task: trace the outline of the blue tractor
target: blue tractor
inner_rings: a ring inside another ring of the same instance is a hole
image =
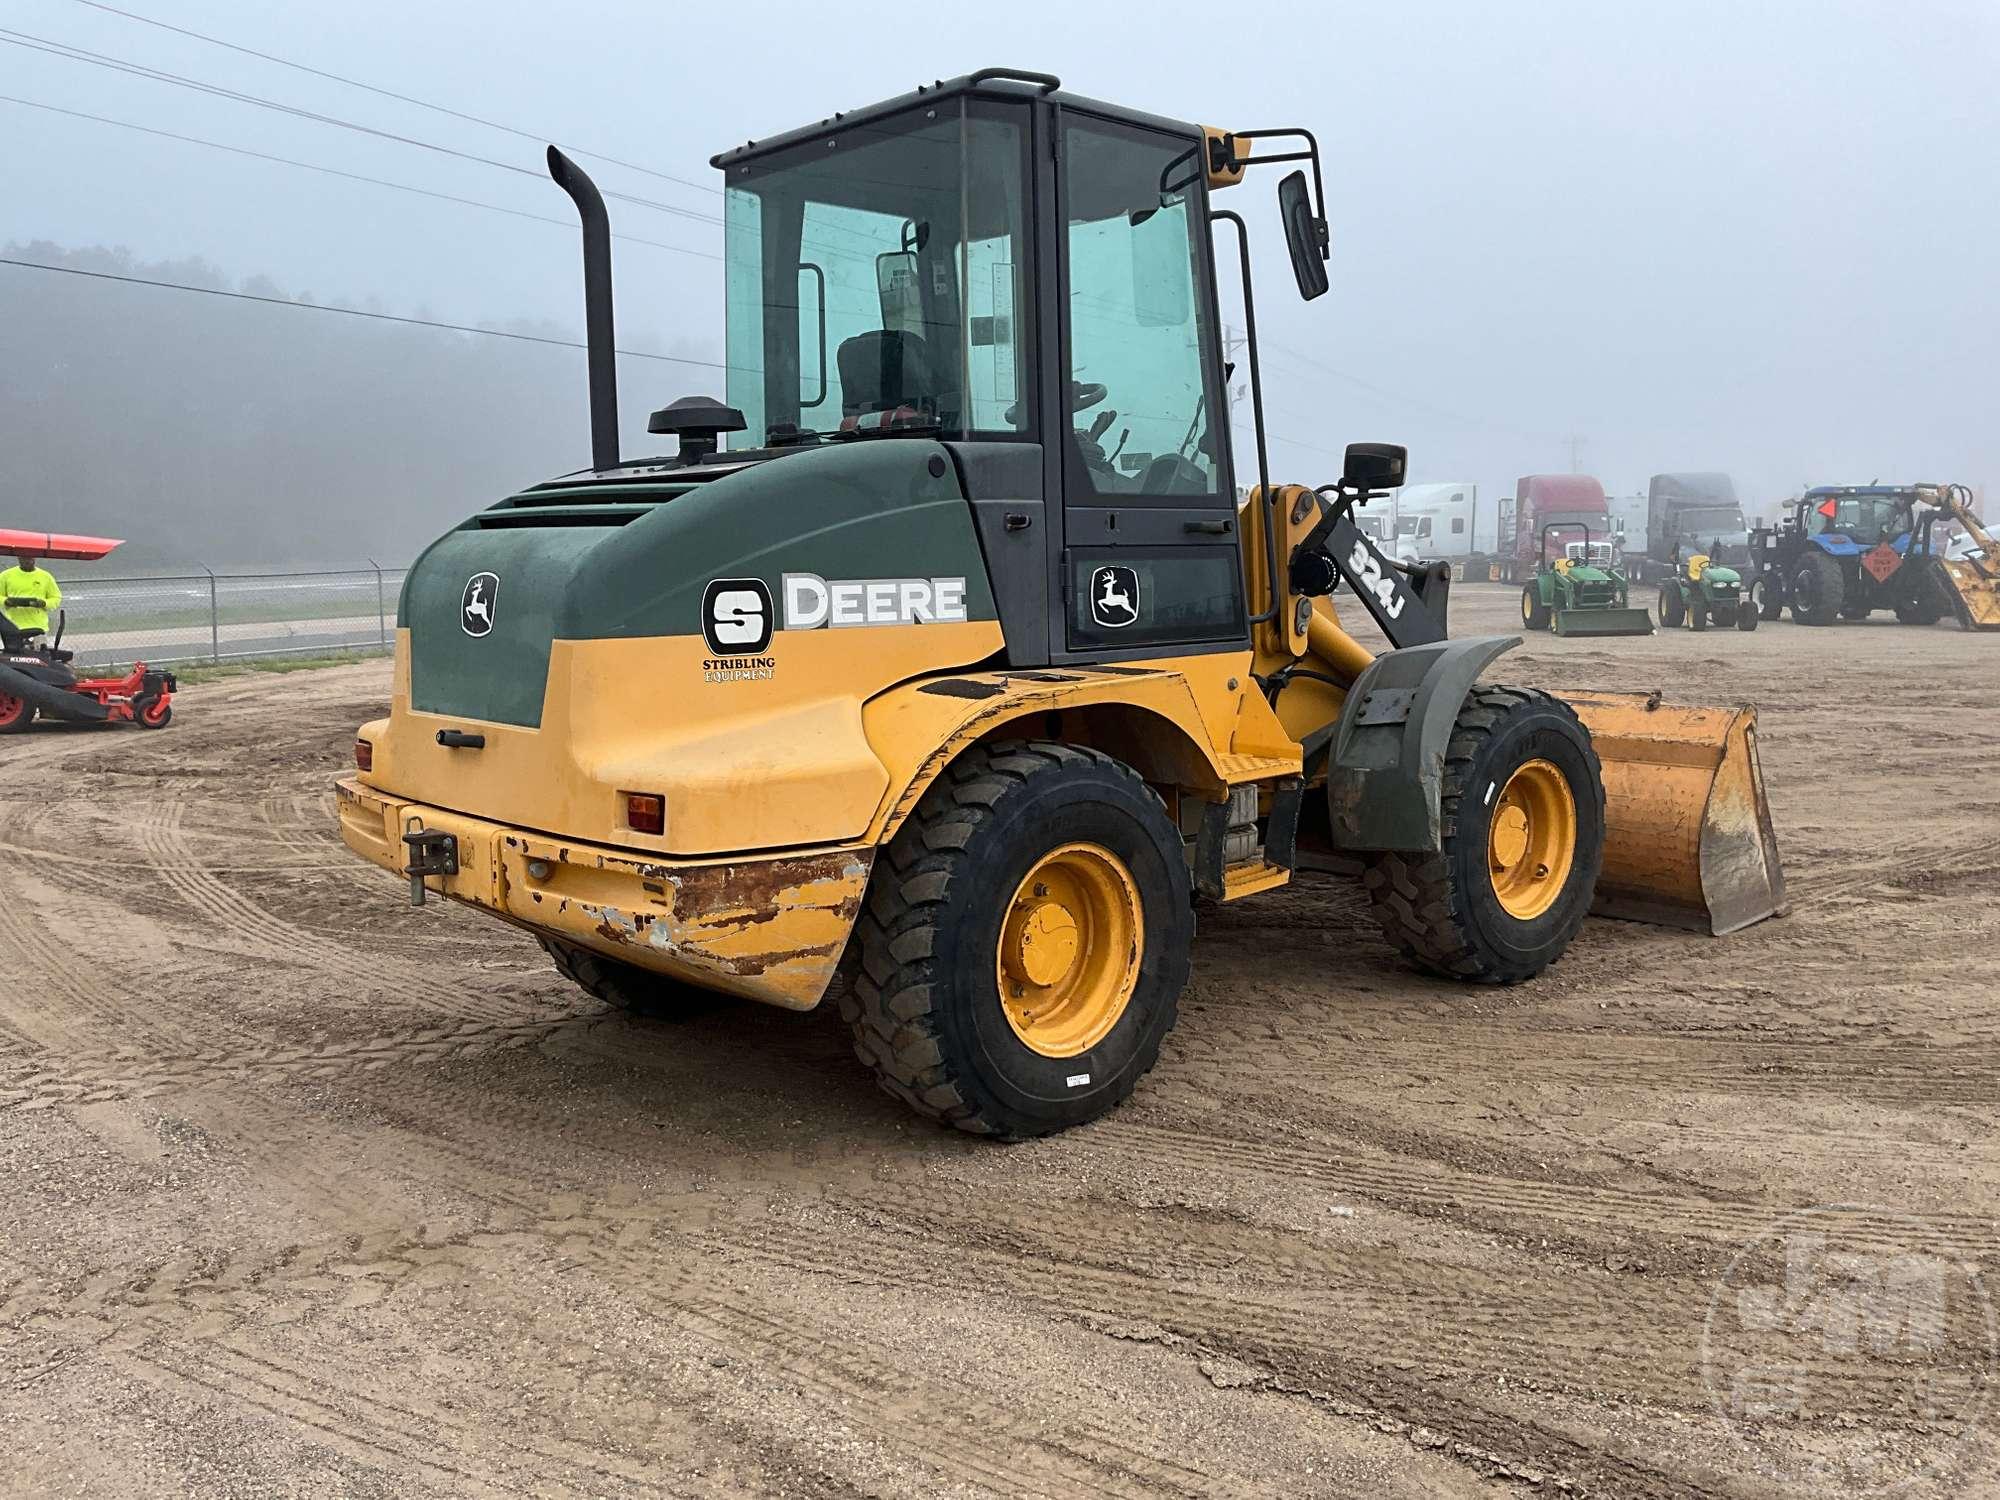
[[[1827,626],[1841,620],[1864,620],[1877,609],[1890,609],[1902,624],[1935,625],[1951,607],[1950,597],[1938,583],[1933,558],[1942,555],[1918,511],[1938,505],[1936,487],[1908,485],[1819,486],[1790,502],[1790,511],[1773,527],[1759,527],[1751,534],[1754,597],[1763,619],[1774,620],[1788,604],[1796,623]]]

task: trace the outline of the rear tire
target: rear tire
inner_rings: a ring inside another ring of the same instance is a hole
[[[1039,1136],[1096,1119],[1123,1101],[1156,1060],[1189,974],[1194,925],[1190,881],[1180,833],[1151,789],[1130,767],[1093,750],[1052,742],[1001,742],[974,746],[936,780],[878,857],[859,925],[861,971],[842,1005],[859,1056],[885,1090],[925,1116],[962,1130],[1011,1140]],[[1027,930],[1061,931],[1066,920],[1074,959],[1058,958],[1047,979],[1022,980],[1014,966],[1027,952]],[[1063,876],[1037,877],[1071,857],[1111,872],[1103,888],[1114,893],[1109,913],[1072,894]],[[1091,956],[1107,951],[1116,961],[1093,966]]]
[[[1551,625],[1551,609],[1541,601],[1538,583],[1530,583],[1524,587],[1522,597],[1522,616],[1524,628],[1533,631],[1548,630]]]
[[[1474,688],[1459,711],[1447,749],[1442,800],[1443,846],[1438,853],[1384,853],[1368,857],[1363,880],[1382,931],[1413,965],[1440,975],[1480,983],[1513,984],[1532,977],[1562,956],[1589,911],[1603,858],[1604,796],[1600,764],[1587,732],[1569,705],[1544,692],[1487,685]],[[1507,909],[1494,867],[1496,814],[1508,801],[1516,774],[1532,764],[1552,767],[1568,791],[1573,827],[1569,867],[1544,908],[1522,917]]]
[[[1658,597],[1659,616],[1662,627],[1676,628],[1682,625],[1686,618],[1686,606],[1677,584],[1670,580],[1662,583]]]
[[[1929,626],[1939,623],[1946,611],[1946,601],[1939,597],[1937,580],[1928,571],[1921,580],[1915,597],[1898,603],[1893,608],[1898,622],[1908,625]]]
[[[1816,553],[1802,560],[1794,574],[1791,585],[1791,605],[1794,621],[1804,625],[1824,626],[1833,624],[1841,615],[1846,593],[1844,572],[1837,560],[1822,553]]]
[[[552,960],[557,971],[587,993],[610,1006],[640,1017],[663,1020],[688,1019],[728,1002],[730,997],[549,937],[537,935],[539,943]]]
[[[33,724],[35,708],[24,699],[0,694],[0,735],[23,733]]]

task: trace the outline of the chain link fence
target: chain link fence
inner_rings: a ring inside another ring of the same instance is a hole
[[[143,661],[151,665],[243,661],[264,658],[387,652],[393,645],[397,602],[406,569],[371,565],[359,569],[289,573],[201,573],[173,576],[59,579],[64,590],[65,648],[74,651],[76,666],[97,668]]]

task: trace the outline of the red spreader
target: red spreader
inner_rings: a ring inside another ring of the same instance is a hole
[[[0,555],[28,553],[44,559],[90,561],[100,560],[122,544],[122,539],[109,539],[17,529],[0,528]]]

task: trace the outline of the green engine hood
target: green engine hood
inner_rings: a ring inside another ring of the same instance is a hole
[[[811,573],[827,579],[874,579],[899,575],[963,578],[966,619],[995,619],[992,595],[968,505],[941,444],[896,438],[809,449],[704,481],[673,470],[658,480],[532,490],[475,515],[432,545],[409,571],[397,621],[410,632],[410,705],[419,711],[531,727],[539,726],[552,641],[699,634],[705,589],[718,579],[761,579],[776,599],[785,573]],[[482,613],[474,607],[473,582],[483,576]]]

